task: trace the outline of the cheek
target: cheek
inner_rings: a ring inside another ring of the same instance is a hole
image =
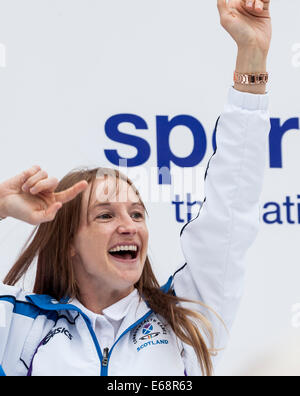
[[[148,247],[149,233],[147,228],[143,228],[141,231],[142,239],[143,244],[145,248],[146,251]]]
[[[76,240],[77,250],[79,254],[83,257],[98,257],[102,255],[106,252],[109,239],[109,230],[102,230],[98,227],[94,227],[94,228],[81,232],[78,236]]]

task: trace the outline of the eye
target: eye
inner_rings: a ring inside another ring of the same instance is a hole
[[[135,218],[142,219],[144,218],[144,214],[140,212],[134,212],[132,215],[133,217],[136,216]]]
[[[95,218],[100,219],[104,219],[104,220],[108,219],[112,217],[112,215],[108,213],[104,213],[104,214],[99,215]]]

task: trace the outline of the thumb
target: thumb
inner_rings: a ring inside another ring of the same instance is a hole
[[[228,10],[227,4],[227,0],[217,0],[217,5],[219,12],[220,16],[222,17]]]

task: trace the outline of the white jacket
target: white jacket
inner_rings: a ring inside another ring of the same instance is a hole
[[[185,225],[181,233],[181,243],[186,262],[169,280],[163,288],[165,292],[172,288],[177,296],[202,301],[218,313],[229,330],[235,317],[243,290],[243,282],[245,274],[244,258],[257,233],[259,224],[259,201],[265,167],[267,137],[270,130],[270,121],[268,113],[268,95],[257,95],[240,92],[230,87],[227,103],[217,125],[217,150],[209,163],[205,186],[206,199],[197,217]],[[11,376],[42,375],[70,375],[74,376],[91,375],[116,376],[138,375],[169,376],[202,375],[195,353],[191,347],[180,342],[164,320],[149,309],[145,301],[140,301],[138,297],[131,299],[114,344],[109,351],[98,341],[90,320],[79,308],[65,301],[57,302],[48,296],[27,294],[18,288],[0,284],[0,373]],[[208,311],[204,311],[214,328],[217,348],[225,348],[229,334],[218,318]],[[194,309],[198,306],[190,305]]]

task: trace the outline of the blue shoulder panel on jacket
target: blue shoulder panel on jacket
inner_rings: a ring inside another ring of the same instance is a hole
[[[47,295],[41,295],[33,294],[35,295],[30,295],[26,296],[26,299],[36,306],[42,309],[53,309],[54,305],[52,302],[53,301],[52,297],[51,297]],[[56,306],[59,304],[55,305]]]
[[[171,276],[166,284],[161,287],[160,289],[165,293],[167,293],[170,289],[173,279],[173,276]]]
[[[64,299],[60,302],[47,295],[29,295],[25,298],[37,307],[43,310],[49,311],[68,310],[73,309],[77,311],[78,311],[78,308],[69,304],[67,304],[68,299]]]
[[[16,297],[10,296],[0,296],[0,301],[3,301],[8,302],[15,306],[13,312],[21,315],[35,319],[39,314],[40,310],[33,305],[24,301],[19,301],[14,298]]]
[[[16,300],[16,298],[12,296],[0,296],[0,302],[2,301],[11,303],[14,306],[13,313],[25,316],[30,318],[35,319],[40,315],[46,315],[48,319],[54,320],[55,321],[57,316],[55,312],[48,312],[44,310],[39,309],[36,305],[30,302]]]
[[[6,375],[3,369],[2,368],[1,364],[0,367],[0,377],[6,376]]]

